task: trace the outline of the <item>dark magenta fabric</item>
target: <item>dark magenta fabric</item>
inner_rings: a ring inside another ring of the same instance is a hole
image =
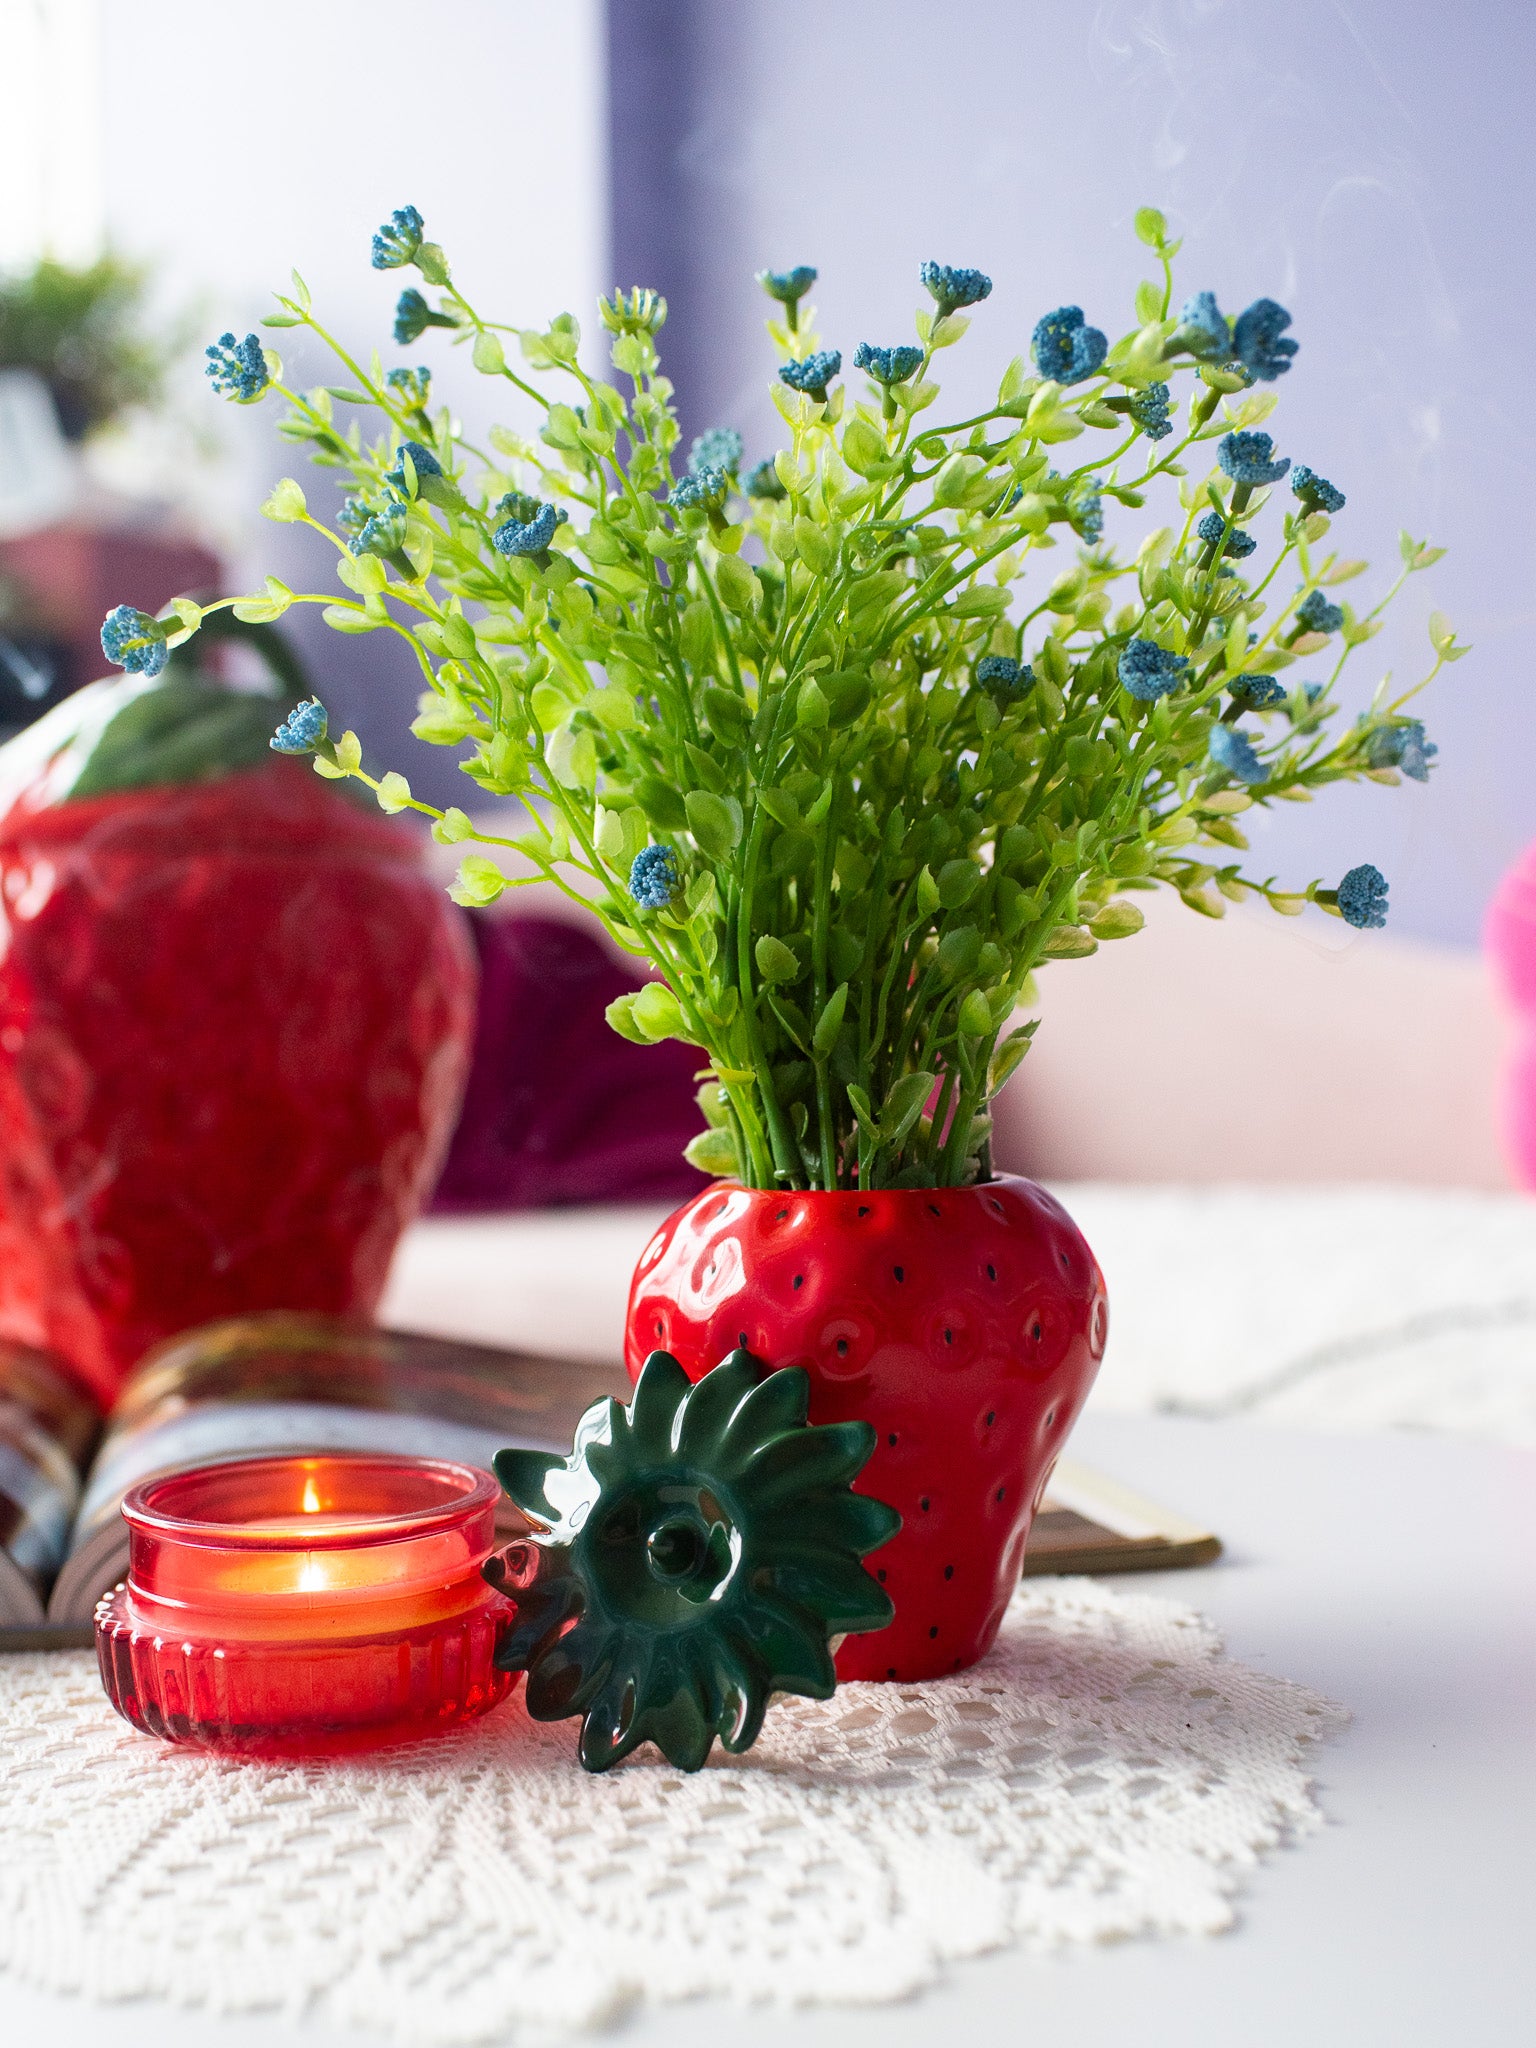
[[[441,1214],[600,1202],[683,1200],[700,1190],[704,1177],[681,1157],[683,1147],[704,1125],[695,1099],[703,1053],[674,1042],[643,1048],[618,1037],[604,1021],[607,1003],[641,984],[642,975],[619,964],[596,937],[565,921],[536,915],[479,913],[470,917],[482,968],[473,1066],[460,1120],[431,1208]]]

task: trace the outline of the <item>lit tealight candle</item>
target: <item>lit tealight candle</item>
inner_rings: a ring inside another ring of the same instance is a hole
[[[480,1574],[493,1546],[497,1483],[487,1474],[445,1461],[354,1455],[256,1459],[152,1480],[128,1493],[123,1510],[130,1532],[129,1576],[96,1611],[97,1645],[104,1684],[115,1706],[135,1726],[172,1740],[248,1748],[331,1747],[390,1741],[471,1718],[503,1699],[514,1681],[494,1668],[494,1648],[512,1608]]]

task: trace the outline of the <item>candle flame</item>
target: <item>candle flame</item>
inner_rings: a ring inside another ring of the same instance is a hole
[[[316,1513],[320,1511],[321,1502],[312,1476],[306,1478],[306,1482],[302,1499],[302,1508],[305,1513]]]

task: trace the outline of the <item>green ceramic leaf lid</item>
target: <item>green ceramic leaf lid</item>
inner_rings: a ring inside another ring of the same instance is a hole
[[[701,1768],[716,1737],[732,1753],[752,1746],[774,1691],[825,1699],[835,1690],[832,1639],[886,1626],[893,1603],[859,1562],[901,1526],[896,1511],[850,1489],[874,1445],[874,1431],[862,1421],[814,1428],[806,1423],[810,1376],[799,1367],[770,1372],[740,1349],[694,1384],[665,1351],[647,1358],[628,1408],[609,1398],[586,1411],[568,1459],[528,1450],[504,1450],[494,1462],[502,1484],[537,1532],[488,1564],[486,1575],[517,1603],[498,1661],[502,1669],[527,1670],[527,1711],[540,1721],[581,1716],[580,1762],[601,1772],[648,1740],[682,1770]]]

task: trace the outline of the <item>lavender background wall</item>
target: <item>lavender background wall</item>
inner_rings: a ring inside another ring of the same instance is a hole
[[[1440,568],[1409,586],[1387,631],[1356,658],[1362,695],[1384,667],[1405,679],[1426,659],[1428,611],[1441,606],[1476,651],[1438,684],[1426,714],[1443,756],[1428,790],[1350,790],[1276,819],[1260,854],[1281,873],[1330,876],[1367,857],[1391,875],[1394,931],[1471,945],[1494,878],[1536,831],[1536,433],[1523,364],[1536,331],[1536,166],[1529,115],[1536,98],[1536,15],[1523,0],[1489,0],[1455,11],[1427,0],[1105,0],[1096,7],[1027,0],[730,0],[608,0],[613,275],[663,288],[673,311],[662,341],[693,432],[716,422],[740,425],[755,457],[778,444],[765,386],[773,368],[751,272],[765,264],[816,263],[822,329],[831,343],[907,336],[923,257],[987,268],[997,288],[945,368],[966,396],[983,398],[1042,310],[1074,300],[1111,332],[1130,324],[1130,297],[1144,266],[1129,225],[1138,204],[1160,204],[1187,239],[1179,276],[1234,310],[1263,293],[1290,307],[1302,354],[1281,389],[1280,445],[1344,487],[1351,502],[1334,529],[1347,550],[1391,568],[1399,525],[1453,546]]]

